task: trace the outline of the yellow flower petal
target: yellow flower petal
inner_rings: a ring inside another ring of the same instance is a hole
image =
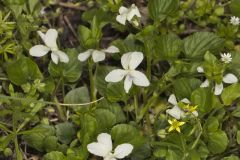
[[[177,132],[181,133],[180,128],[178,126],[176,129]]]
[[[170,120],[168,120],[168,123],[170,124],[174,123]]]
[[[170,132],[174,130],[174,127],[172,126],[170,126],[170,129],[169,127],[168,132]]]

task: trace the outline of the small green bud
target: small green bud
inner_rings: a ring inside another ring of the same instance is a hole
[[[214,11],[215,15],[220,16],[224,15],[224,7],[217,7]]]
[[[5,158],[6,157],[10,157],[13,153],[11,149],[12,148],[5,148],[4,153]]]

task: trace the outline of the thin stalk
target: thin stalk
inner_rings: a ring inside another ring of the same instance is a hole
[[[52,99],[56,96],[57,92],[58,89],[61,84],[62,80],[62,79],[61,77],[58,81],[54,91],[51,97],[52,97]]]
[[[93,63],[91,59],[89,59],[88,64],[89,77],[90,81],[90,89],[91,101],[95,101],[96,100],[95,91],[94,75],[93,72]]]
[[[55,103],[56,101],[56,106],[58,111],[58,115],[59,117],[62,121],[66,121],[66,117],[63,109],[58,103],[58,101],[56,97],[54,99]]]
[[[134,106],[135,110],[136,122],[138,122],[138,96],[136,95],[134,95]]]
[[[200,138],[202,134],[202,130],[203,130],[199,119],[197,120],[198,124],[200,130],[198,135],[196,139],[193,144],[192,143],[191,149],[194,149],[198,143]]]
[[[86,103],[79,103],[73,104],[75,103],[70,104],[64,103],[57,103],[48,101],[38,100],[33,99],[29,98],[24,98],[14,97],[2,95],[0,93],[0,98],[5,99],[15,100],[18,101],[26,101],[26,100],[31,102],[34,103],[39,103],[49,105],[53,105],[57,106],[55,105],[64,106],[85,106],[90,105],[97,102],[102,100],[103,99],[105,98],[103,97],[102,97],[98,99],[95,101],[90,102]]]
[[[8,81],[9,79],[8,78],[0,77],[0,80],[3,81]]]
[[[183,158],[181,159],[185,160],[186,158],[186,149],[185,144],[184,144],[182,135],[179,133],[180,134],[180,138],[182,146],[183,152]]]

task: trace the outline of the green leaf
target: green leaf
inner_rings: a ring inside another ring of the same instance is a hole
[[[234,16],[240,17],[240,0],[232,0],[229,6],[231,11]]]
[[[180,99],[182,99],[186,98],[190,99],[190,97],[193,91],[200,86],[201,82],[200,80],[193,78],[182,78],[178,79],[173,83],[176,96]]]
[[[122,82],[116,83],[109,83],[107,86],[107,99],[112,102],[123,101],[127,101],[128,97],[128,93],[127,95],[126,93],[123,86],[123,80]]]
[[[31,13],[33,13],[35,8],[37,5],[38,3],[39,5],[39,0],[28,0],[28,2],[29,8]]]
[[[89,154],[87,150],[87,145],[93,141],[96,135],[97,127],[97,122],[96,118],[91,115],[87,113],[86,113],[80,116],[80,128],[81,126],[80,135],[80,141],[82,145],[82,147],[80,149],[79,154],[81,157],[81,159],[87,159],[88,154]]]
[[[126,118],[123,111],[121,107],[118,103],[112,103],[106,100],[102,100],[99,104],[98,102],[97,108],[101,108],[106,109],[112,112],[116,117],[116,123],[122,123],[126,121]]]
[[[82,87],[76,88],[67,93],[65,97],[64,98],[64,103],[71,104],[75,104],[86,103],[90,102],[89,92],[88,91],[87,87],[83,86],[85,87]],[[88,109],[89,104],[84,106],[72,106],[72,108],[76,111],[78,111],[82,109]]]
[[[20,86],[20,85],[25,84],[25,83],[34,81],[36,79],[41,79],[42,77],[42,75],[36,63],[29,58],[25,57],[21,57],[21,58],[12,63],[8,64],[7,68],[7,72],[9,80],[13,83]]]
[[[66,81],[69,82],[73,82],[77,81],[80,77],[82,72],[82,63],[78,60],[77,55],[78,57],[78,53],[76,49],[69,49],[66,51],[70,59],[68,63],[60,63],[56,65],[56,64],[51,61],[48,67],[49,73],[54,77],[63,78],[65,82]]]
[[[213,132],[208,133],[208,147],[210,151],[214,154],[218,154],[224,152],[227,147],[228,143],[228,138],[225,132],[221,130],[217,130],[219,131]]]
[[[116,146],[123,143],[129,143],[133,145],[134,147],[133,153],[131,155],[132,159],[137,160],[142,160],[147,159],[147,158],[150,154],[150,147],[146,138],[134,127],[130,125],[124,124],[121,124],[114,126],[111,131],[111,134],[115,144],[113,145]]]
[[[124,54],[124,53],[136,51],[140,51],[140,52],[144,50],[142,43],[139,42],[135,36],[136,35],[130,34],[123,40],[118,39],[116,40],[112,43],[112,44],[116,46],[118,49],[119,47],[120,53],[120,54]]]
[[[55,136],[49,136],[45,138],[43,142],[43,147],[47,152],[56,151],[57,150],[58,142],[58,138]]]
[[[82,25],[81,24],[78,28],[78,31],[79,39],[83,47],[84,48],[86,49],[91,48],[95,48],[98,42],[98,40],[95,40],[92,36],[92,31],[88,28]]]
[[[160,57],[164,59],[170,59],[174,58],[176,59],[180,53],[182,46],[182,40],[177,36],[173,34],[169,34],[167,35],[163,35],[158,38],[157,37],[156,43],[157,41],[158,52]]]
[[[238,130],[237,133],[237,143],[240,144],[240,130]]]
[[[238,102],[237,106],[232,113],[233,116],[236,117],[240,118],[240,104]]]
[[[99,21],[96,16],[94,16],[91,24],[91,30],[92,34],[91,32],[93,38],[99,42],[102,36],[102,30],[101,32],[102,29],[100,25],[99,26]]]
[[[205,51],[210,51],[215,52],[213,51],[220,50],[223,46],[224,40],[213,33],[207,32],[197,32],[184,39],[184,46],[185,56],[188,58],[201,58],[207,52]]]
[[[110,129],[116,122],[116,117],[111,111],[104,109],[96,109],[95,112],[95,117],[97,121],[98,125],[97,124],[98,128],[98,132],[105,132],[109,130],[107,129]]]
[[[207,132],[214,132],[218,130],[219,124],[218,119],[214,117],[209,117],[207,120],[206,124],[205,125],[205,126],[207,130]]]
[[[237,84],[233,84],[225,88],[224,89],[221,95],[221,97],[223,101],[224,105],[231,105],[234,101],[235,100],[240,97],[240,91],[239,93],[240,88],[240,84],[238,82]]]
[[[105,81],[105,77],[106,77],[108,73],[114,69],[115,69],[115,67],[105,66],[98,66],[96,72],[96,85],[97,89],[100,94],[101,95],[105,97],[108,95],[106,95],[107,91],[107,88],[108,82]]]
[[[76,133],[75,129],[72,123],[66,122],[65,123],[61,123],[57,125],[56,126],[56,133],[59,140],[61,142],[65,144],[69,144],[73,139]]]
[[[234,155],[230,155],[232,156],[225,157],[221,160],[239,160],[239,157]]]
[[[52,151],[54,152],[47,153],[45,156],[44,154],[43,160],[67,160],[63,153],[57,151]]]
[[[148,4],[148,9],[150,17],[155,21],[160,20],[160,21],[164,19],[168,16],[174,15],[178,10],[179,6],[179,0],[150,0]]]
[[[42,152],[44,151],[44,140],[45,138],[50,136],[54,136],[55,132],[55,130],[52,126],[44,125],[39,125],[33,128],[36,129],[44,129],[44,131],[30,134],[23,135],[24,142],[25,140],[30,147],[34,148],[39,151]]]
[[[207,88],[200,88],[196,89],[196,90],[192,92],[191,98],[191,102],[195,104],[196,105],[198,105],[198,110],[203,113],[207,113],[207,112],[211,111],[211,110],[213,106],[214,96],[212,92],[211,93],[211,89]]]

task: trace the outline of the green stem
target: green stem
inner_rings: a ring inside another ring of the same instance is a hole
[[[136,122],[138,122],[138,96],[136,95],[134,95],[134,106],[135,110]]]
[[[202,134],[202,127],[200,122],[199,119],[197,120],[198,124],[200,130],[198,135],[196,139],[193,144],[192,143],[191,149],[194,149],[198,143],[200,138]]]
[[[95,101],[96,100],[95,91],[94,77],[93,70],[93,63],[91,59],[89,59],[88,64],[89,77],[90,81],[90,89],[91,101]]]
[[[8,78],[0,77],[0,80],[3,81],[8,81],[9,79]]]
[[[74,103],[76,104],[72,103],[73,104],[58,103],[46,101],[41,100],[37,100],[30,98],[22,98],[9,96],[1,95],[0,93],[0,98],[5,99],[13,100],[18,101],[31,101],[33,103],[39,103],[49,105],[53,105],[68,106],[83,106],[90,105],[97,102],[97,101],[101,101],[101,100],[105,98],[103,97],[95,101],[90,102],[86,103],[78,103],[80,104]]]
[[[58,89],[62,81],[62,79],[61,77],[58,81],[54,91],[51,97],[52,97],[52,99],[56,96],[57,92]]]
[[[181,159],[185,160],[186,158],[186,150],[185,145],[183,141],[183,136],[179,133],[180,134],[180,138],[182,146],[183,152],[183,158]]]
[[[147,59],[147,77],[150,82],[151,80],[151,64],[152,66],[151,56],[152,55],[148,54]]]
[[[63,109],[58,103],[59,103],[57,98],[55,96],[54,101],[55,101],[58,112],[58,117],[59,115],[60,120],[65,121],[66,121],[66,117]]]

